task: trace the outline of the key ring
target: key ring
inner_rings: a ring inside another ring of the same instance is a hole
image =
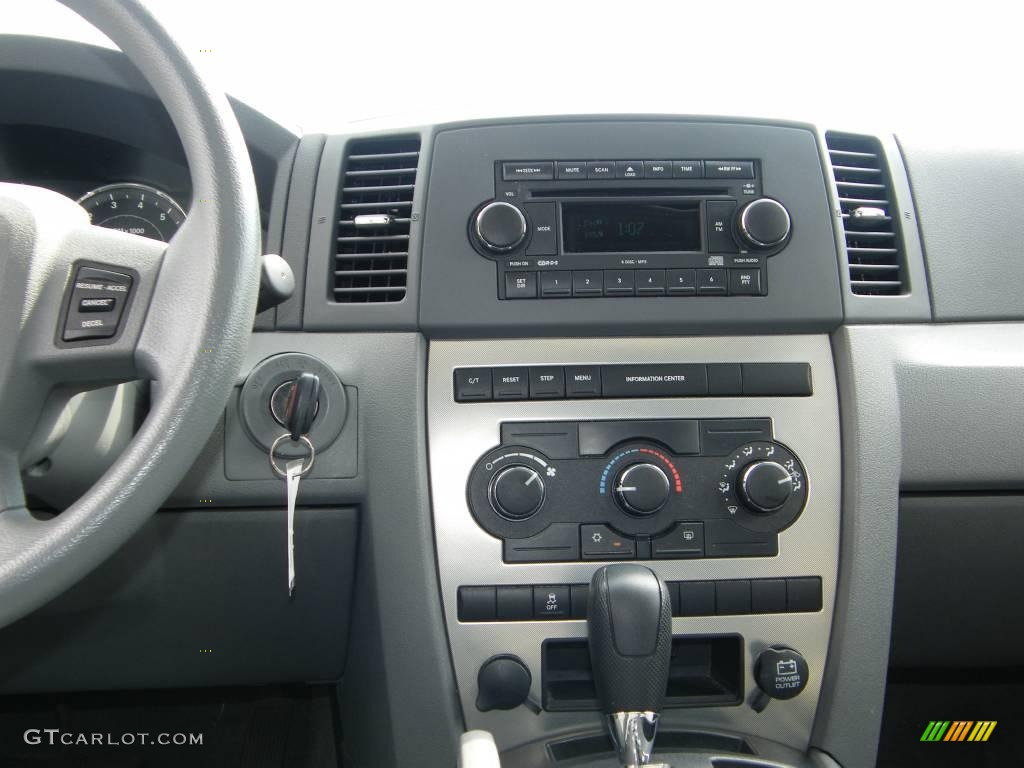
[[[287,478],[287,473],[281,469],[275,460],[275,453],[278,446],[285,439],[291,439],[291,435],[288,432],[278,437],[273,443],[270,450],[269,458],[272,469],[277,475],[283,478]],[[308,461],[299,474],[300,477],[308,473],[312,468],[315,458],[315,448],[307,436],[303,435],[298,439],[309,448],[309,454]]]

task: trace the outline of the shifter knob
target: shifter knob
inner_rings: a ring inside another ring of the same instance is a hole
[[[610,726],[623,764],[629,766],[646,764],[650,757],[658,715],[666,694],[672,640],[670,594],[664,582],[651,569],[635,564],[616,564],[600,568],[592,578],[588,601],[588,627],[590,655],[596,687],[605,714],[610,716]]]
[[[671,644],[671,598],[665,583],[649,568],[635,564],[615,564],[600,568],[592,578],[588,601],[588,626],[590,654],[597,690],[606,714],[628,711],[658,711],[662,705],[667,685]]]

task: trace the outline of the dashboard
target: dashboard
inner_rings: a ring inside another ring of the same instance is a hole
[[[294,295],[257,316],[245,365],[227,408],[192,470],[141,538],[55,603],[0,634],[2,654],[25,661],[44,642],[47,659],[3,673],[5,691],[245,684],[343,679],[339,707],[356,765],[387,744],[387,765],[452,764],[462,730],[488,729],[512,765],[538,765],[604,754],[594,677],[586,656],[587,585],[599,564],[643,561],[668,583],[674,651],[662,732],[680,750],[702,745],[797,765],[873,765],[889,669],[1020,665],[1015,631],[979,646],[978,629],[999,620],[1024,629],[1024,610],[1004,605],[984,585],[1020,575],[1019,557],[988,558],[1020,533],[1024,469],[1020,459],[1024,292],[1017,234],[989,209],[993,184],[1007,201],[1024,191],[1024,151],[990,146],[967,155],[916,137],[843,126],[707,116],[581,116],[476,120],[301,138],[234,102],[256,171],[266,252],[279,252],[297,277]],[[55,41],[14,38],[0,47],[0,180],[42,185],[79,200],[99,224],[167,240],[196,203],[173,125],[118,54]],[[131,393],[91,393],[59,447],[28,471],[27,486],[39,508],[56,509],[94,481],[103,464],[81,458],[123,448],[147,399],[144,384]],[[305,373],[319,376],[315,469],[301,485],[297,597],[286,594],[280,545],[282,487],[265,460],[281,424],[272,407],[282,387]],[[951,568],[973,597],[959,628],[928,586]],[[231,658],[197,668],[183,639],[206,626]],[[516,695],[487,676],[496,659],[526,673]],[[75,110],[29,98],[40,87],[94,106]],[[767,658],[789,676],[797,694],[765,682]],[[82,628],[73,643],[59,639],[68,625]],[[102,449],[96,431],[114,423]]]

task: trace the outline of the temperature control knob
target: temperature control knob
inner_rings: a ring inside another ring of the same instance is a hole
[[[771,198],[761,198],[751,202],[742,209],[737,220],[737,231],[742,241],[751,248],[762,250],[773,249],[783,244],[789,236],[791,228],[791,221],[787,209],[779,202]]]
[[[544,502],[545,494],[545,487],[540,475],[536,470],[524,465],[511,465],[498,471],[491,481],[488,490],[488,497],[492,507],[501,516],[511,520],[524,520],[535,514]]]
[[[741,498],[749,508],[756,512],[766,513],[775,511],[781,508],[793,493],[793,479],[789,471],[779,463],[772,461],[757,461],[744,468],[740,475],[739,486]]]
[[[619,474],[614,487],[614,497],[619,506],[629,514],[644,516],[654,514],[664,506],[670,497],[670,482],[664,471],[654,464],[646,463],[637,463],[627,467]]]
[[[492,252],[501,253],[513,250],[523,242],[527,233],[527,224],[524,214],[516,206],[506,202],[496,201],[488,204],[479,210],[473,224],[474,232],[481,245]]]

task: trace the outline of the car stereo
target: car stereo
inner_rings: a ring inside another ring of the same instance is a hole
[[[469,219],[468,236],[476,251],[498,263],[498,299],[606,297],[759,296],[767,295],[766,259],[782,250],[790,238],[792,221],[782,202],[761,194],[760,160],[730,160],[498,161],[494,167],[494,198],[480,203]]]

